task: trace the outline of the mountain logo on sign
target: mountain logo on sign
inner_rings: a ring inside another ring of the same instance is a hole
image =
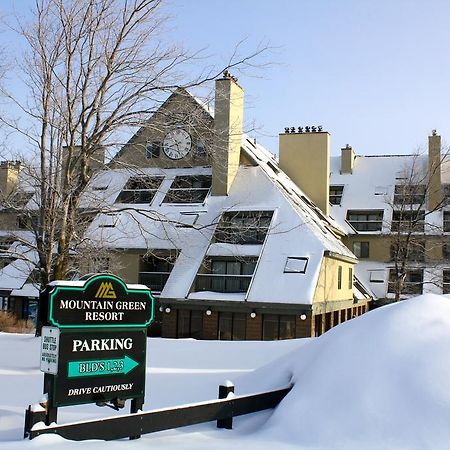
[[[110,299],[116,299],[117,297],[111,282],[102,282],[99,287],[95,295],[95,298]]]

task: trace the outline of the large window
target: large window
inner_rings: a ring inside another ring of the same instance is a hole
[[[353,253],[359,258],[369,258],[369,242],[365,241],[355,241],[357,242],[353,242]]]
[[[391,231],[412,232],[424,232],[425,215],[424,211],[393,211],[391,227]]]
[[[142,256],[140,259],[139,268],[139,283],[146,285],[155,293],[160,293],[163,289],[169,277],[178,256],[178,250],[165,251],[163,250],[156,250],[158,251],[153,251],[151,255]]]
[[[146,158],[148,159],[159,158],[160,154],[161,144],[161,142],[154,142],[150,143],[147,143],[145,148],[146,152]]]
[[[203,203],[211,188],[211,176],[177,176],[173,182],[163,202],[166,203],[177,203],[181,204],[192,203]]]
[[[393,202],[397,205],[410,205],[417,204],[421,205],[425,202],[425,198],[426,186],[412,183],[410,184],[405,184],[395,185],[394,196]]]
[[[406,271],[405,278],[401,294],[422,294],[423,288],[423,269],[414,269]],[[395,269],[390,269],[389,276],[388,293],[395,293],[396,279],[396,274]]]
[[[263,317],[263,340],[271,340],[288,339],[295,338],[295,315],[286,315],[264,314]]]
[[[272,211],[240,211],[238,212],[228,212],[224,213],[215,232],[215,241],[220,242],[238,244],[262,244],[268,232],[273,213]]]
[[[443,294],[449,294],[450,292],[450,269],[444,269],[443,272]]]
[[[218,336],[219,340],[246,340],[246,314],[242,313],[220,312],[219,315],[219,321]]]
[[[204,265],[208,271],[207,273],[198,273],[196,280],[196,291],[209,291],[229,293],[243,293],[247,292],[251,280],[256,266],[257,258],[226,259],[215,258],[204,261]]]
[[[145,204],[151,203],[161,184],[164,177],[134,176],[129,178],[116,200],[117,203],[122,203]]]
[[[446,232],[450,232],[450,211],[444,211],[443,216],[443,231]]]
[[[344,186],[330,186],[329,191],[329,203],[333,205],[340,205],[341,203],[343,192]]]
[[[203,315],[204,313],[200,310],[187,310],[179,309],[178,311],[177,324],[177,338],[194,338],[201,339],[203,336]]]
[[[349,210],[347,213],[347,221],[358,231],[381,231],[382,227],[383,215],[383,210]]]
[[[391,260],[396,261],[412,261],[423,262],[425,259],[425,242],[423,241],[418,242],[414,241],[410,241],[408,245],[402,242],[396,242],[391,244],[390,248],[390,252]]]

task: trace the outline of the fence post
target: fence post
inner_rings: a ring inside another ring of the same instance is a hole
[[[223,399],[227,398],[229,393],[234,393],[234,385],[231,381],[227,381],[223,384],[219,386],[219,393],[218,397],[219,399]],[[219,428],[232,429],[233,421],[233,415],[231,411],[231,415],[225,419],[221,419],[217,420],[217,428]]]

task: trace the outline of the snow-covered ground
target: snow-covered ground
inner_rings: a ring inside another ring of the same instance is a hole
[[[26,406],[39,400],[43,378],[38,368],[39,341],[31,336],[0,334],[0,448],[9,450],[38,448],[61,449],[142,449],[146,448],[183,449],[231,449],[245,446],[246,450],[293,449],[338,449],[353,450],[416,449],[445,450],[450,448],[450,300],[444,297],[429,294],[379,309],[334,328],[319,338],[276,342],[225,342],[149,339],[146,410],[160,407],[217,398],[217,384],[228,379],[235,381],[237,395],[284,386],[292,380],[295,384],[293,390],[274,411],[268,411],[234,419],[234,430],[217,430],[214,423],[205,424],[143,436],[140,440],[113,442],[68,442],[57,436],[45,435],[32,441],[22,440],[23,414]],[[92,405],[60,408],[59,422],[64,422],[116,414],[111,410],[104,410]]]

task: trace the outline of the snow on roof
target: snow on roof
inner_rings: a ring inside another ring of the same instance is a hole
[[[16,289],[12,290],[10,295],[12,296],[21,297],[32,297],[36,298],[39,297],[39,289],[35,284],[31,283],[25,283],[20,289]]]
[[[426,173],[427,161],[427,155],[406,155],[362,156],[356,155],[352,173],[341,173],[341,157],[331,157],[331,171],[330,185],[343,186],[343,193],[340,205],[332,205],[330,213],[347,233],[355,234],[355,230],[346,222],[347,210],[380,210],[384,211],[382,232],[388,232],[392,213],[392,209],[389,204],[393,198],[395,185],[403,182],[405,175],[411,170],[412,164],[421,173]]]
[[[322,259],[326,250],[350,258],[355,257],[336,236],[338,225],[324,216],[278,167],[274,156],[261,146],[243,136],[243,149],[250,158],[256,162],[257,166],[240,166],[228,196],[207,196],[203,203],[193,204],[174,204],[162,202],[176,175],[212,175],[212,167],[168,168],[141,168],[138,173],[164,178],[150,205],[139,205],[139,212],[133,209],[137,206],[114,203],[131,173],[123,168],[100,172],[93,179],[82,202],[83,206],[89,208],[96,191],[101,193],[103,201],[109,204],[92,222],[85,236],[112,248],[141,250],[143,254],[149,249],[179,249],[180,254],[161,295],[162,298],[187,298],[196,277],[199,267],[205,256],[237,256],[256,257],[261,254],[252,283],[247,295],[248,301],[299,303],[308,304],[312,302]],[[224,211],[249,210],[273,211],[271,229],[263,246],[236,246],[224,244],[211,244],[215,227]],[[299,257],[308,259],[306,274],[285,273],[287,257]],[[183,216],[186,220],[186,226],[182,226]],[[225,295],[218,294],[223,300]],[[277,282],[273,282],[275,273]],[[113,221],[110,214],[115,214]]]

